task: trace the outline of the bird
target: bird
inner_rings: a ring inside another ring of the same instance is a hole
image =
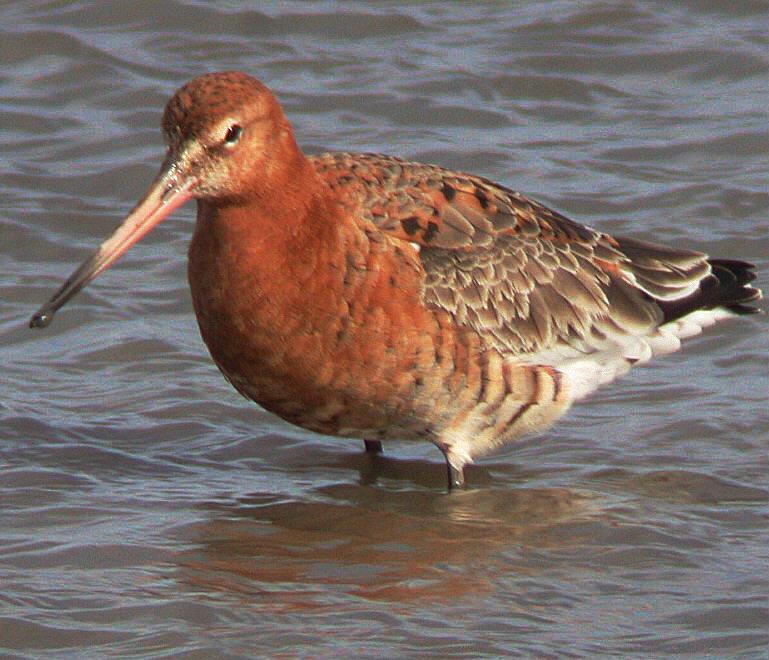
[[[541,433],[564,415],[570,406],[650,358],[678,350],[681,342],[726,317],[755,313],[761,290],[750,286],[756,267],[744,261],[712,258],[702,252],[609,234],[578,223],[524,195],[483,177],[381,154],[332,152],[305,156],[277,98],[262,82],[243,72],[225,71],[201,75],[181,87],[168,102],[161,121],[168,152],[148,191],[118,227],[31,318],[30,327],[48,326],[56,311],[167,216],[190,200],[197,202],[197,215],[188,255],[188,279],[200,333],[217,367],[239,393],[290,423],[320,434],[364,440],[367,452],[378,453],[387,439],[430,441],[443,452],[449,489],[465,486],[464,466],[524,436]]]

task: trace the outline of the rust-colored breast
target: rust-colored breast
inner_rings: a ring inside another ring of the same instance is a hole
[[[290,231],[274,232],[255,223],[255,216],[241,209],[227,213],[202,207],[190,250],[189,276],[194,304],[203,337],[220,369],[241,393],[289,421],[320,432],[354,436],[403,438],[435,436],[448,422],[456,405],[471,401],[480,387],[474,363],[482,342],[471,330],[458,328],[446,312],[423,305],[424,271],[415,249],[408,243],[391,237],[372,224],[332,212],[339,206],[322,199],[309,220]]]

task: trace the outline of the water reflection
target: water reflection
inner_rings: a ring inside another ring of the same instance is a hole
[[[288,609],[326,606],[342,596],[405,603],[422,600],[445,601],[487,593],[501,573],[532,568],[511,566],[510,550],[523,546],[552,549],[556,544],[579,544],[574,536],[550,533],[559,525],[583,519],[595,511],[594,499],[584,494],[560,488],[483,489],[446,493],[439,490],[395,489],[339,483],[314,488],[305,500],[285,499],[266,492],[253,493],[229,505],[208,505],[208,519],[189,530],[199,548],[180,557],[181,581],[191,588],[232,595],[247,594],[269,608]],[[418,483],[428,470],[420,462],[392,461],[386,466],[385,473],[410,474]]]

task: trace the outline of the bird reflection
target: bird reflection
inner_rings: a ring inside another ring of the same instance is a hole
[[[562,488],[480,489],[441,495],[432,489],[432,482],[441,480],[442,471],[436,463],[432,472],[424,462],[384,459],[360,458],[361,480],[380,478],[394,488],[356,486],[344,481],[314,488],[299,501],[258,491],[229,504],[211,504],[205,520],[194,528],[194,540],[200,547],[179,557],[181,581],[194,588],[247,599],[255,606],[284,610],[329,607],[342,592],[350,597],[405,603],[424,600],[449,602],[493,590],[498,573],[533,571],[528,562],[515,562],[520,547],[554,548],[579,545],[579,538],[559,530],[596,513],[595,498]]]

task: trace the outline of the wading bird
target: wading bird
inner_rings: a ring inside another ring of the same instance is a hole
[[[182,87],[167,104],[162,124],[169,151],[147,194],[96,252],[82,264],[31,320],[31,327],[47,326],[56,310],[172,212],[191,199],[197,200],[197,218],[189,252],[189,282],[200,331],[219,369],[240,393],[293,424],[324,434],[365,439],[367,451],[381,451],[381,439],[425,439],[442,449],[448,469],[449,487],[463,485],[465,464],[523,435],[545,430],[575,402],[653,356],[677,350],[681,341],[724,317],[757,311],[748,304],[759,298],[751,263],[711,258],[699,252],[612,236],[574,222],[519,193],[484,178],[384,155],[347,153],[304,156],[277,99],[264,84],[239,71],[202,75]]]

